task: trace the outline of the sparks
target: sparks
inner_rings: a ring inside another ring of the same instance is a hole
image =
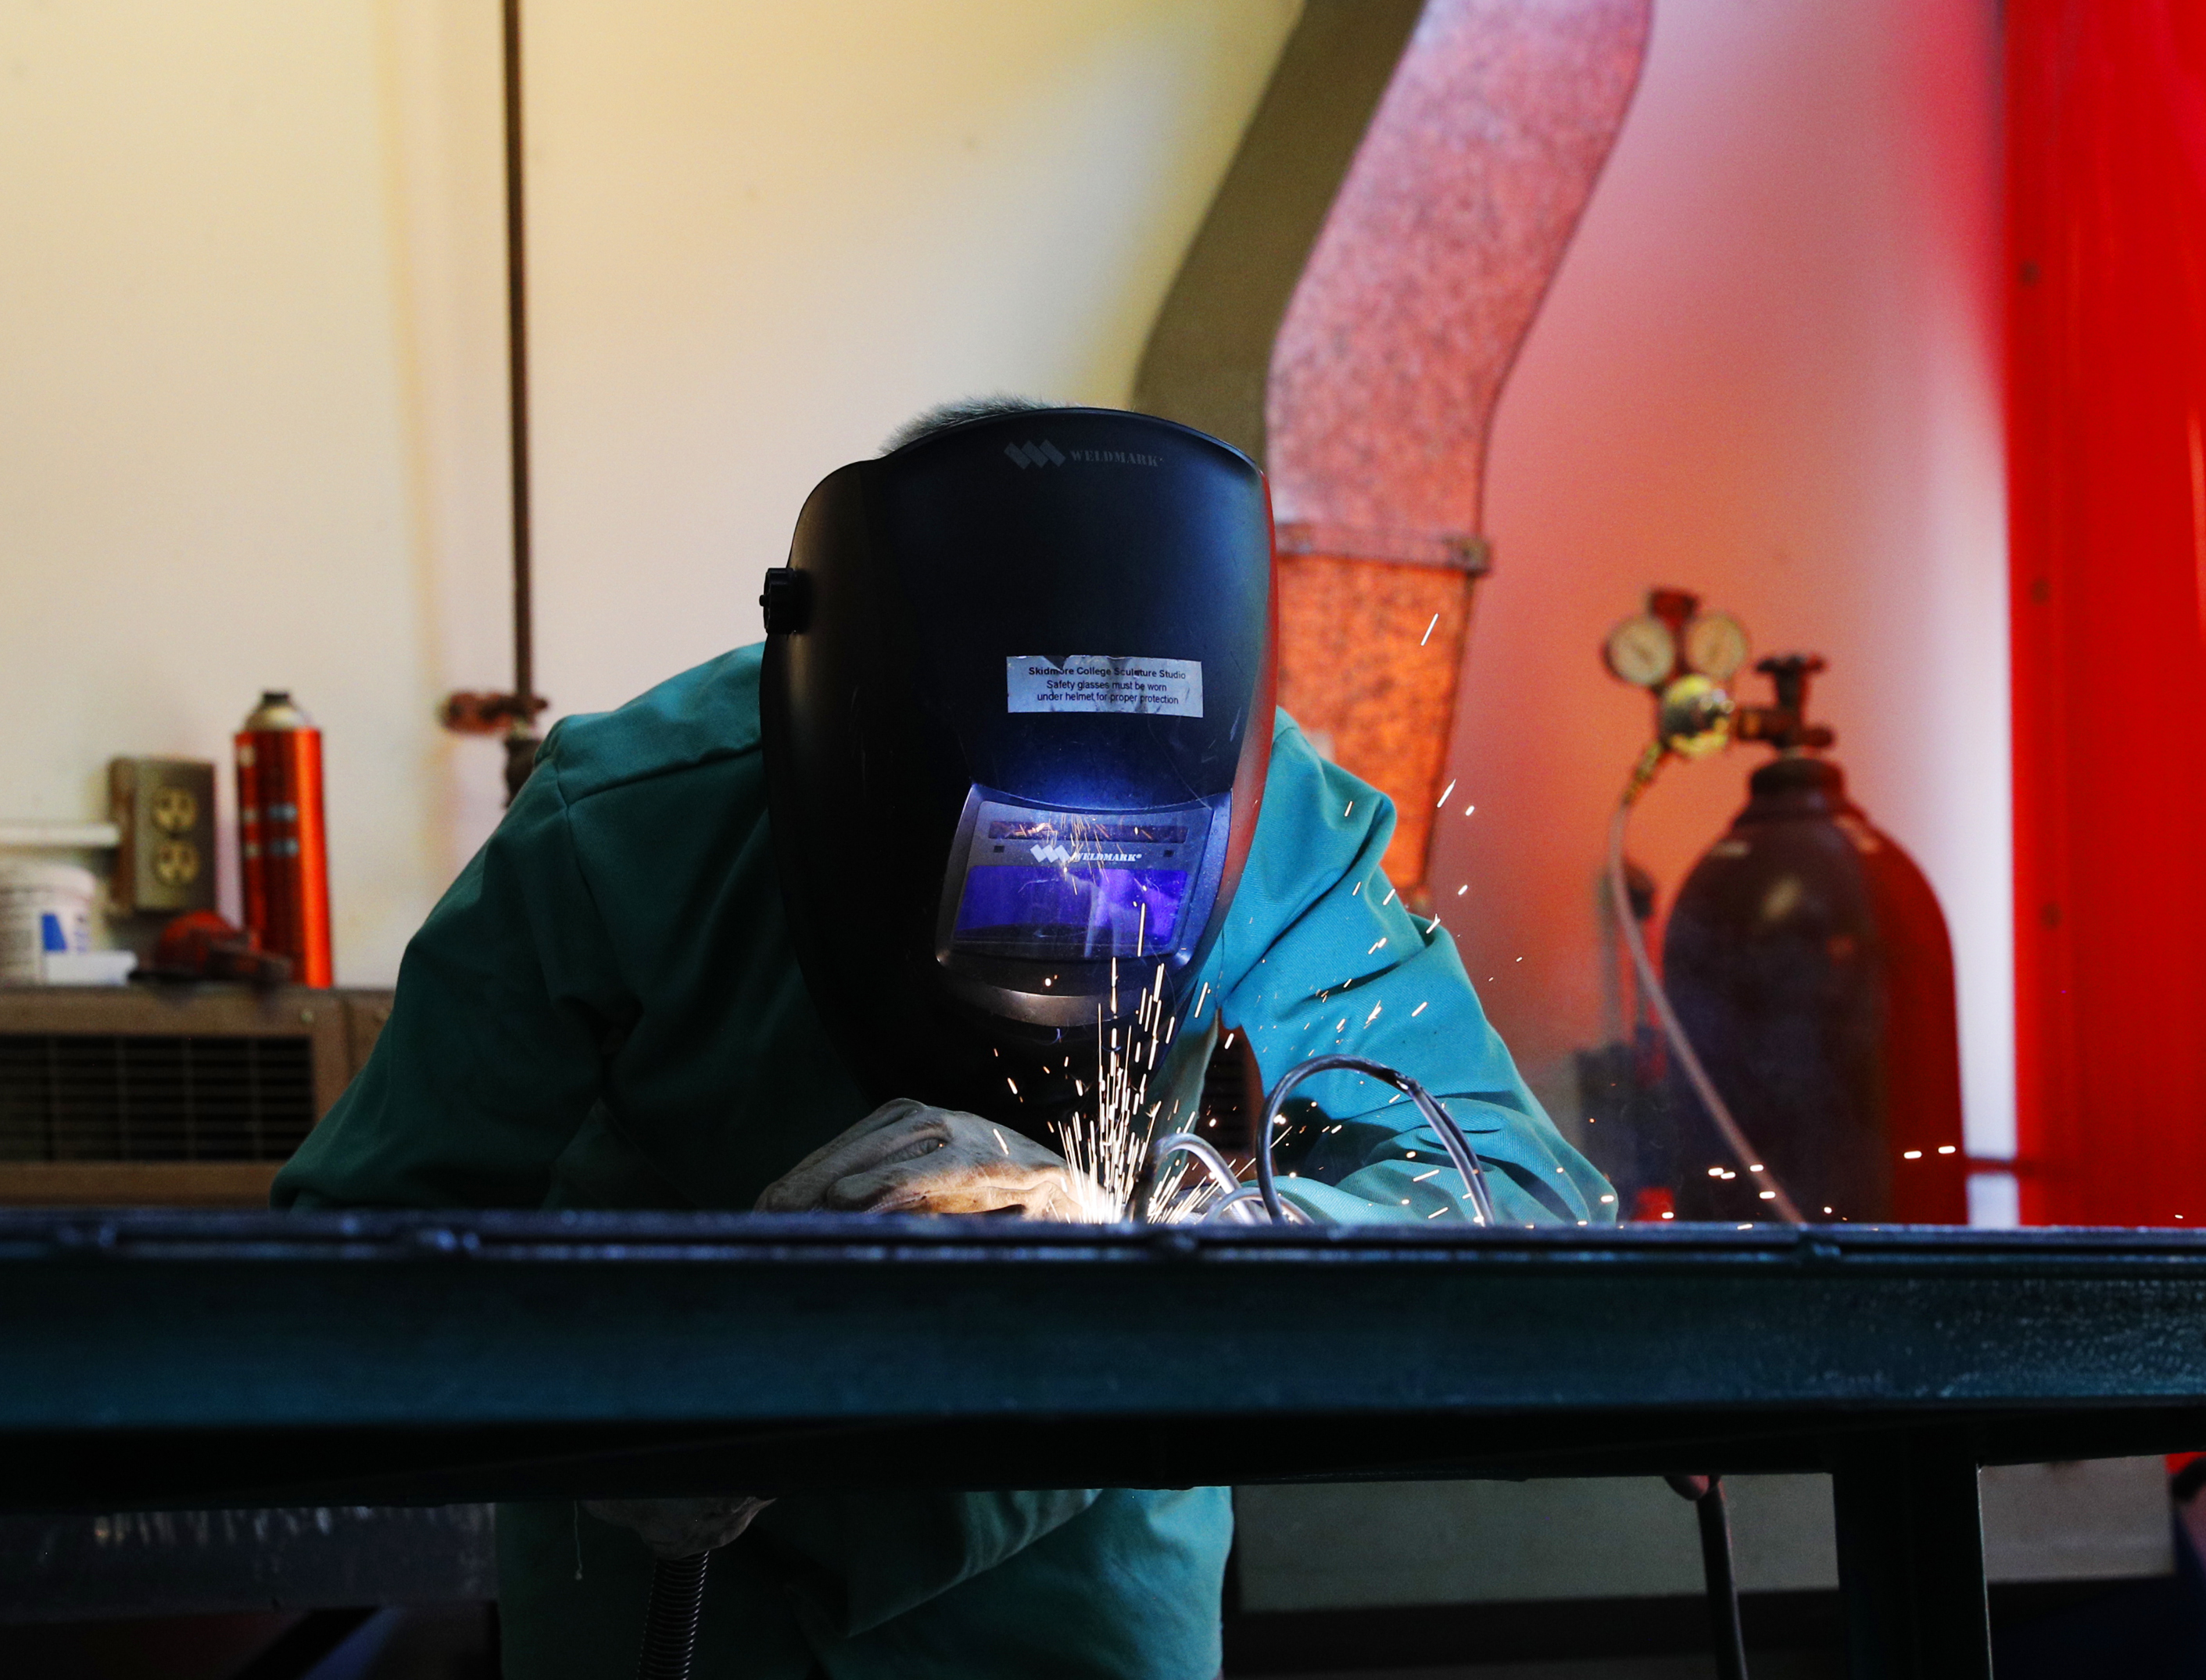
[[[1378,1017],[1383,1008],[1383,1004],[1374,1004],[1374,1008],[1367,1016],[1363,1024],[1368,1028]]]
[[[1436,802],[1437,807],[1444,809],[1457,785],[1457,780],[1451,780]]]
[[[1381,936],[1367,952],[1367,956],[1374,954],[1388,943],[1386,936]]]
[[[1467,818],[1475,813],[1476,807],[1475,803],[1466,806],[1464,814]]]
[[[1428,1000],[1419,1004],[1411,1012],[1411,1018],[1422,1014],[1428,1006]]]
[[[1427,645],[1431,634],[1437,625],[1440,615],[1435,612],[1419,643],[1421,646]]]
[[[1390,904],[1394,902],[1396,896],[1396,891],[1390,885],[1389,890],[1385,898],[1382,902],[1382,908],[1386,905]]]
[[[1131,1021],[1106,1027],[1100,1004],[1097,1009],[1097,1085],[1094,1111],[1077,1110],[1051,1124],[1074,1181],[1078,1219],[1091,1223],[1111,1223],[1126,1218],[1150,1138],[1164,1107],[1163,1098],[1149,1099],[1148,1082],[1178,1022],[1166,1010],[1164,968],[1160,964],[1140,991]],[[1157,1188],[1152,1204],[1152,1219],[1168,1222],[1199,1217],[1216,1198],[1216,1186],[1203,1174],[1189,1177],[1185,1161],[1179,1162]],[[1076,1092],[1086,1098],[1084,1081],[1074,1080]],[[1207,997],[1207,981],[1196,1007]]]

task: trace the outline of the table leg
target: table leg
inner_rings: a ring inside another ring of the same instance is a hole
[[[1976,1464],[1971,1442],[1961,1430],[1928,1429],[1894,1433],[1866,1433],[1836,1442],[1832,1457],[1839,1577],[1847,1614],[1850,1680],[1989,1680],[1992,1670]]]

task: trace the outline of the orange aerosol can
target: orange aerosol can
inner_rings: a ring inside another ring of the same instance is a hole
[[[320,732],[286,691],[266,691],[235,740],[243,919],[264,950],[290,959],[294,983],[326,988],[333,980]]]

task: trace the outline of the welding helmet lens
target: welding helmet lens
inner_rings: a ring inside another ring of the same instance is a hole
[[[1214,900],[1231,817],[1229,799],[1131,811],[1082,812],[1024,805],[998,791],[974,789],[951,849],[938,939],[938,959],[951,969],[969,956],[1019,959],[1056,968],[1108,959],[1185,961]],[[1213,856],[1207,843],[1214,831],[1220,842]]]

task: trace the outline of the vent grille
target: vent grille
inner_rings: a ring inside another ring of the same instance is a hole
[[[305,1138],[315,1118],[311,1040],[305,1035],[262,1036],[0,1034],[0,1160],[120,1162],[282,1160]]]

